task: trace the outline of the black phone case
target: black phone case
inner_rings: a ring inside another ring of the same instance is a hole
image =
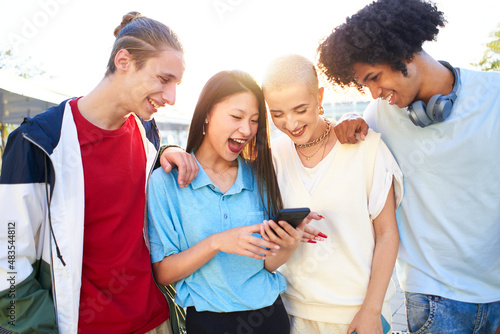
[[[310,208],[293,208],[291,209],[284,209],[280,210],[273,220],[277,223],[280,220],[286,221],[295,228],[297,227],[310,212]]]

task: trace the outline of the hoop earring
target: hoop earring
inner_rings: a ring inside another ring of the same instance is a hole
[[[319,115],[323,115],[324,114],[324,110],[323,106],[319,106]]]

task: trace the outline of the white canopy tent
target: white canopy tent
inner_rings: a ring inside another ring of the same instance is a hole
[[[25,117],[31,117],[46,110],[47,108],[60,103],[71,96],[56,92],[36,84],[31,81],[0,70],[0,125],[11,124],[16,125],[20,124]]]
[[[25,117],[32,117],[61,102],[69,97],[69,96],[56,92],[36,84],[31,81],[4,71],[0,70],[0,156],[2,155],[5,147],[8,134],[7,125],[11,125],[16,126],[20,125]]]

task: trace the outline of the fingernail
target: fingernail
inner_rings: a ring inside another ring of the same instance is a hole
[[[325,238],[328,238],[328,236],[321,232],[320,233],[319,231],[318,236]]]
[[[316,241],[312,240],[308,240],[308,243],[314,243],[315,245]]]
[[[321,215],[317,215],[322,219],[325,219],[325,217]]]

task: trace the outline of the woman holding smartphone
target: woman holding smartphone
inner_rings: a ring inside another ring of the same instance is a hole
[[[176,302],[187,309],[186,324],[188,333],[235,333],[239,330],[252,330],[256,333],[289,333],[289,321],[280,296],[287,286],[283,274],[274,271],[288,259],[300,243],[307,219],[296,229],[284,222],[274,228],[276,236],[272,242],[264,240],[259,236],[263,220],[272,217],[283,206],[273,166],[269,143],[265,103],[261,89],[252,77],[246,73],[238,71],[223,71],[213,76],[206,84],[202,91],[195,109],[188,138],[187,151],[193,155],[199,165],[198,175],[186,188],[180,188],[177,183],[177,170],[167,173],[162,169],[157,169],[152,175],[149,186],[148,209],[149,234],[154,275],[158,283],[165,285],[176,282]],[[319,219],[314,213],[309,216]]]
[[[274,164],[285,207],[307,207],[325,216],[319,228],[329,236],[323,243],[316,245],[302,244],[291,258],[280,270],[287,279],[288,288],[283,297],[286,308],[291,317],[292,333],[382,333],[381,313],[390,323],[391,315],[388,301],[395,291],[391,278],[397,254],[399,238],[395,214],[395,208],[399,205],[402,195],[402,174],[396,162],[378,134],[371,131],[362,143],[355,145],[342,145],[338,143],[333,130],[334,122],[322,117],[323,88],[319,88],[318,80],[313,63],[304,57],[297,55],[289,55],[278,58],[271,63],[264,77],[263,90],[274,125],[284,134],[272,142]],[[265,233],[264,238],[269,241],[276,241],[273,233]],[[275,222],[265,222],[266,227],[275,228]]]

